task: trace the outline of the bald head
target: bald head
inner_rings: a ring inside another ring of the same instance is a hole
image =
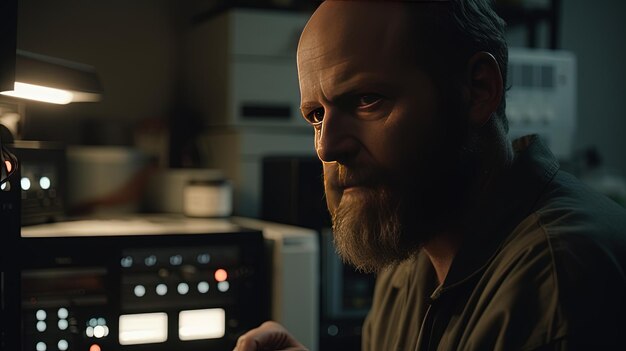
[[[406,43],[406,16],[401,3],[387,3],[340,1],[325,1],[314,13],[303,32],[298,50],[299,55],[308,58],[325,53],[319,52],[320,48],[330,51],[341,53],[348,53],[366,56],[388,54],[390,50],[396,50]]]
[[[406,56],[404,52],[408,42],[407,19],[406,12],[402,3],[388,3],[341,1],[326,1],[320,5],[309,21],[302,34],[298,49],[298,65],[313,64],[338,64],[340,60],[351,60],[366,61],[370,64],[397,64],[398,58]]]

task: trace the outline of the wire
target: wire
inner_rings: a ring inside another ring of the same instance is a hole
[[[3,143],[1,133],[0,134],[0,162],[1,160],[0,168],[0,185],[6,183],[11,176],[17,172],[18,166],[18,162],[17,158],[11,151],[7,149]],[[8,161],[12,168],[9,170],[6,163]]]

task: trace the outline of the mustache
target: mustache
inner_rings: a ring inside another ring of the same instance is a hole
[[[325,177],[325,182],[333,187],[344,188],[357,186],[374,187],[389,182],[390,178],[386,172],[374,167],[352,167],[341,164],[337,164],[335,171]]]

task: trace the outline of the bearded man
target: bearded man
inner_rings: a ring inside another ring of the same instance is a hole
[[[596,193],[559,168],[557,160],[535,135],[509,142],[504,111],[507,63],[504,23],[484,0],[442,1],[326,1],[314,12],[301,37],[297,55],[303,117],[314,127],[316,152],[323,163],[327,204],[332,216],[336,247],[341,257],[361,270],[378,273],[373,305],[363,328],[362,350],[529,350],[626,349],[626,278],[626,211],[608,199]],[[236,350],[300,350],[305,348],[281,326],[270,321],[239,338]]]

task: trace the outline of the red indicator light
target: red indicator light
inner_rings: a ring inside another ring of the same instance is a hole
[[[89,349],[89,351],[101,351],[101,347],[100,346],[96,344],[92,344]]]
[[[221,282],[227,280],[228,275],[225,269],[217,269],[214,275],[216,281]]]

